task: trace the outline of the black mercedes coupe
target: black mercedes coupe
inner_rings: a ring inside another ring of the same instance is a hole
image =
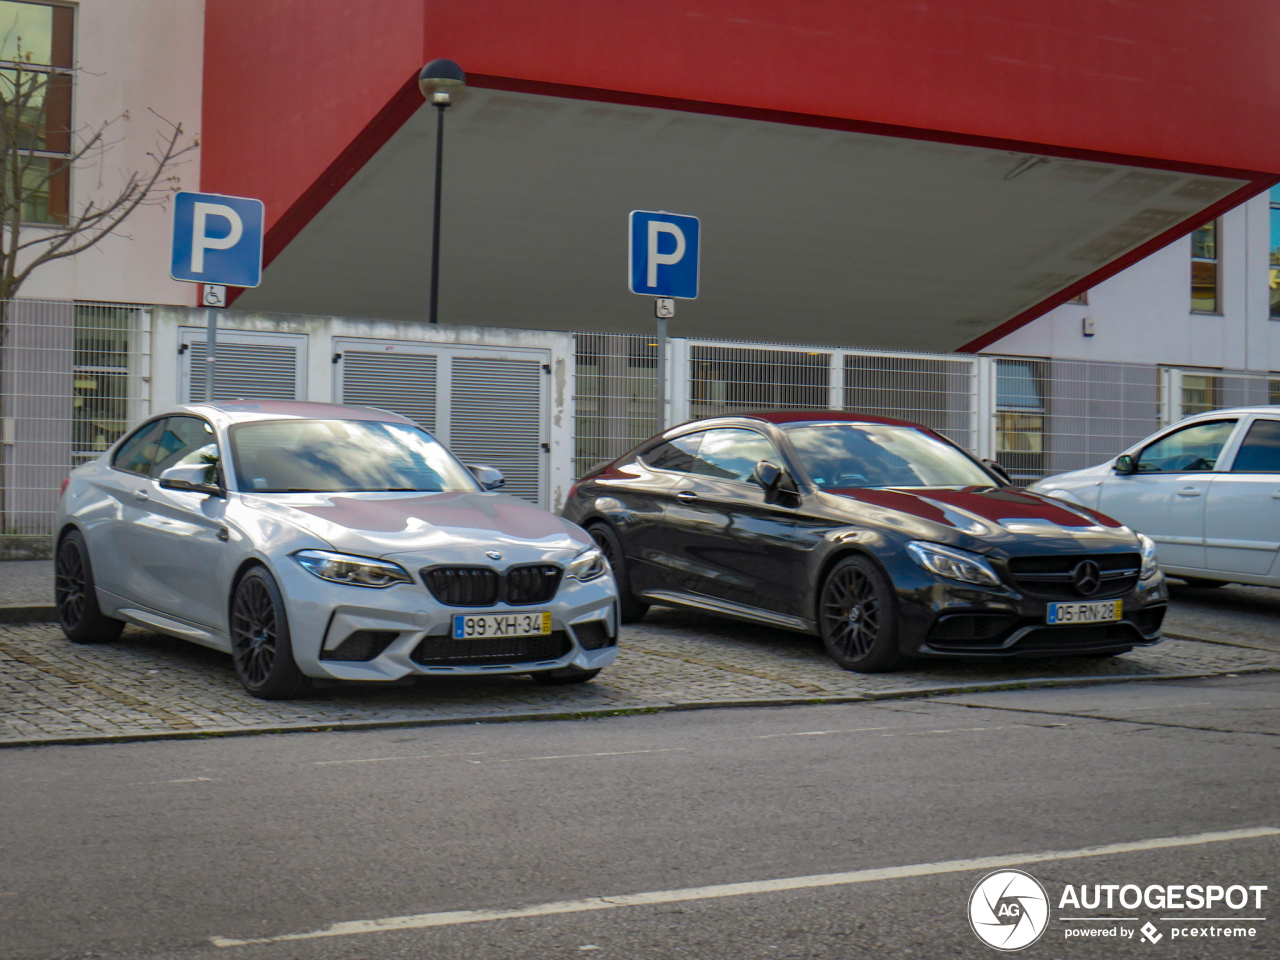
[[[832,658],[845,669],[881,673],[917,656],[1110,656],[1158,642],[1168,596],[1151,539],[1096,511],[1013,487],[997,465],[978,460],[936,432],[906,421],[830,411],[793,411],[712,417],[672,428],[588,473],[574,486],[561,513],[588,530],[612,565],[621,595],[623,620],[641,618],[651,603],[684,607],[819,635]]]

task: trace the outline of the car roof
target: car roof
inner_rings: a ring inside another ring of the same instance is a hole
[[[1185,417],[1184,421],[1193,419],[1218,417],[1226,415],[1238,415],[1254,413],[1268,413],[1273,414],[1280,413],[1280,405],[1273,404],[1271,405],[1261,405],[1245,406],[1211,410]]]
[[[850,412],[825,409],[805,410],[738,412],[716,415],[695,422],[701,423],[713,419],[752,419],[768,422],[777,425],[801,422],[839,422],[868,423],[897,425],[916,428],[923,428],[920,424],[902,419]]]
[[[244,399],[240,400],[183,404],[170,409],[167,413],[187,413],[203,416],[223,426],[256,421],[284,419],[360,420],[412,424],[411,420],[397,414],[377,408],[318,402]]]

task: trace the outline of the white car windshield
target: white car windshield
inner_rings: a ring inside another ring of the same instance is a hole
[[[230,432],[232,455],[239,490],[252,493],[393,491],[441,492],[452,491],[474,492],[479,488],[470,474],[439,442],[417,427],[389,422],[338,420],[301,420],[287,419],[233,425]]]
[[[826,423],[798,425],[787,429],[787,436],[806,471],[816,486],[829,489],[868,487],[940,487],[995,486],[994,481],[976,463],[955,447],[915,428],[885,424]]]

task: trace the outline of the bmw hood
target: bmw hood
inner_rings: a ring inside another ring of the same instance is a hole
[[[523,500],[504,494],[455,492],[420,494],[366,492],[362,493],[297,494],[249,497],[255,509],[279,518],[330,543],[335,551],[379,558],[406,554],[438,561],[484,563],[486,551],[500,551],[507,561],[553,559],[563,560],[592,544],[590,537],[577,526]]]
[[[1011,555],[1048,551],[1088,552],[1112,549],[1136,550],[1135,534],[1117,521],[1081,506],[1011,488],[940,488],[827,490],[825,494],[844,501],[842,509],[861,516],[871,515],[877,523],[896,528],[909,538],[947,543],[977,552]]]

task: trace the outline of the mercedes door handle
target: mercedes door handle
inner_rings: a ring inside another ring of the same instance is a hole
[[[699,499],[697,494],[691,491],[682,491],[676,494],[676,499],[683,503],[687,504],[696,502]]]
[[[135,500],[141,502],[149,500],[149,496],[144,490],[133,490],[132,495]]]
[[[1194,487],[1187,487],[1178,491],[1177,495],[1184,497],[1195,497],[1201,495],[1201,490]]]
[[[1276,492],[1272,494],[1272,498],[1276,499],[1280,499],[1280,491],[1276,491]]]

